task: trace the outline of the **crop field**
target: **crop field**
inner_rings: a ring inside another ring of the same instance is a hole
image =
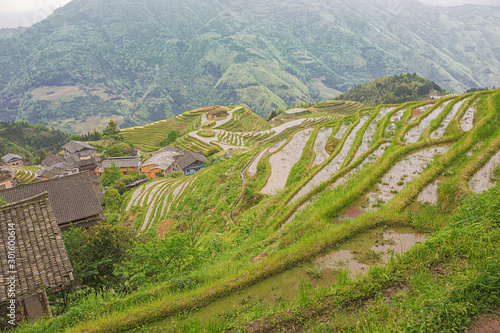
[[[176,270],[171,279],[183,278],[181,287],[169,280],[153,282],[121,297],[111,293],[92,301],[78,321],[59,330],[69,332],[127,331],[132,332],[233,332],[298,331],[407,331],[407,323],[418,323],[428,331],[457,331],[469,326],[476,316],[497,309],[500,296],[497,275],[500,234],[497,213],[490,209],[499,203],[500,89],[438,99],[435,103],[419,102],[363,108],[341,114],[341,102],[325,103],[325,109],[336,108],[335,114],[316,116],[312,113],[285,126],[253,132],[230,131],[232,120],[242,121],[236,109],[224,129],[212,128],[217,136],[203,140],[190,135],[200,130],[200,121],[176,143],[206,148],[216,144],[231,148],[231,156],[214,161],[212,165],[190,177],[154,180],[129,193],[122,205],[122,214],[137,216],[134,226],[139,238],[158,229],[167,240],[183,235],[189,236],[189,245],[201,261],[185,270]],[[44,332],[61,327],[70,314],[34,325]],[[429,302],[429,310],[422,318],[420,304]],[[448,321],[444,312],[463,311]],[[464,285],[480,292],[463,291]],[[478,287],[483,278],[489,282]],[[437,304],[445,309],[437,312]]]
[[[35,172],[36,172],[42,169],[35,166],[14,166],[10,167],[12,168],[16,171],[15,175],[21,185],[22,184],[32,182],[36,176]]]

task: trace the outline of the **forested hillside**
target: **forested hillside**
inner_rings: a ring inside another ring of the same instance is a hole
[[[305,102],[330,99],[352,87],[381,76],[413,72],[430,79],[452,92],[461,92],[473,87],[499,86],[500,56],[498,52],[500,7],[468,6],[445,8],[426,6],[415,0],[396,2],[387,0],[319,1],[266,1],[148,0],[140,1],[106,0],[74,0],[42,22],[20,33],[3,31],[0,41],[0,120],[24,119],[34,123],[38,121],[76,132],[88,132],[91,128],[82,128],[81,121],[86,121],[87,127],[104,128],[110,116],[123,127],[164,119],[198,107],[210,105],[238,105],[243,103],[260,115],[267,115],[270,111]]]
[[[17,154],[28,160],[32,163],[39,163],[41,157],[45,156],[51,153],[57,153],[61,147],[68,141],[69,135],[59,130],[50,129],[43,125],[39,124],[33,125],[26,122],[19,121],[17,122],[0,122],[0,156],[10,153]]]
[[[435,83],[419,76],[415,74],[403,74],[399,75],[382,77],[355,87],[349,90],[336,98],[337,100],[356,101],[360,102],[368,106],[375,106],[381,104],[390,104],[401,103],[426,99],[431,96],[441,96],[447,91]]]

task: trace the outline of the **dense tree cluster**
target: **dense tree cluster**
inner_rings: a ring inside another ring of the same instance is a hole
[[[415,74],[404,74],[393,76],[387,76],[356,86],[335,99],[357,101],[369,106],[376,106],[382,104],[393,104],[402,103],[410,101],[416,101],[429,95],[433,90],[437,95],[445,94],[447,91],[435,83]]]

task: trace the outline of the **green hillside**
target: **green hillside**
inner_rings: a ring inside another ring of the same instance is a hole
[[[356,101],[360,102],[368,106],[375,106],[381,104],[391,104],[422,100],[428,99],[431,96],[440,96],[445,94],[447,91],[435,83],[419,76],[415,74],[403,74],[394,76],[388,76],[371,81],[355,87],[349,90],[336,98],[337,100]]]
[[[21,119],[32,123],[41,122],[73,132],[89,132],[91,128],[104,129],[107,118],[112,117],[124,128],[159,121],[205,105],[246,105],[263,118],[273,110],[306,102],[331,99],[352,87],[362,84],[380,76],[414,72],[433,81],[452,92],[462,92],[470,88],[499,86],[500,60],[498,56],[498,23],[500,19],[500,7],[466,6],[444,8],[426,6],[416,1],[403,1],[395,7],[389,0],[321,1],[248,1],[164,0],[127,1],[74,0],[43,21],[24,31],[3,31],[0,40],[0,120],[7,121]]]
[[[33,163],[39,163],[40,154],[47,155],[51,153],[57,153],[62,145],[68,141],[69,137],[66,133],[58,130],[50,129],[43,125],[38,124],[34,125],[24,122],[19,121],[14,123],[4,122],[0,122],[0,156],[10,153],[19,155]]]
[[[51,319],[21,325],[19,332],[287,332],[372,331],[399,332],[428,331],[441,332],[466,330],[479,316],[483,317],[500,306],[500,218],[499,214],[500,144],[500,90],[489,90],[432,100],[360,108],[361,104],[349,103],[349,111],[341,112],[347,102],[333,101],[281,114],[272,128],[258,132],[237,132],[219,128],[240,117],[238,107],[227,108],[228,117],[202,123],[201,118],[209,109],[195,110],[171,121],[180,122],[185,117],[195,117],[180,138],[186,144],[219,146],[232,154],[219,159],[197,174],[178,178],[160,178],[117,196],[105,194],[107,222],[92,231],[77,230],[65,235],[65,243],[75,267],[75,278],[90,281],[68,295],[68,308],[52,299],[51,304],[58,315]],[[88,253],[106,262],[106,275],[96,274]],[[209,124],[214,137],[198,136]],[[110,252],[102,251],[105,243]]]

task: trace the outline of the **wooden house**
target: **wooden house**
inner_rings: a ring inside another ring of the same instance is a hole
[[[96,224],[104,218],[102,208],[103,202],[102,195],[96,191],[88,173],[80,173],[72,175],[23,185],[0,191],[0,197],[2,197],[9,203],[17,202],[47,192],[59,227],[63,232],[68,230],[72,226],[87,228]]]
[[[97,155],[97,154],[94,147],[86,143],[79,141],[71,141],[69,142],[63,146],[63,149],[65,157],[68,156],[74,156],[79,158],[80,159],[86,158]]]
[[[22,157],[18,155],[14,154],[6,154],[6,155],[2,157],[2,161],[7,165],[12,166],[23,166],[24,164]]]
[[[143,164],[141,168],[141,172],[145,174],[149,178],[156,178],[158,177],[157,173],[160,172],[164,177],[168,172],[168,170],[172,168],[176,157],[183,154],[178,150],[172,149],[168,150],[164,148],[160,150],[161,152],[155,154]]]
[[[73,279],[73,269],[66,251],[58,224],[46,192],[36,196],[6,205],[0,207],[0,316],[3,320],[2,326],[8,326],[17,323],[22,320],[31,320],[47,316],[52,317],[46,291],[50,292],[56,288],[61,289],[70,284]]]
[[[206,157],[204,156],[202,152],[192,152],[188,151],[181,155],[175,157],[175,161],[172,165],[166,172],[178,171],[182,171],[184,175],[189,175],[194,174],[198,172],[204,168],[210,163]]]
[[[130,156],[123,157],[113,157],[106,159],[102,161],[100,167],[99,165],[98,172],[101,176],[105,169],[112,167],[113,163],[120,168],[122,175],[126,175],[130,173],[130,171],[140,171],[141,165],[141,161],[140,157]]]

